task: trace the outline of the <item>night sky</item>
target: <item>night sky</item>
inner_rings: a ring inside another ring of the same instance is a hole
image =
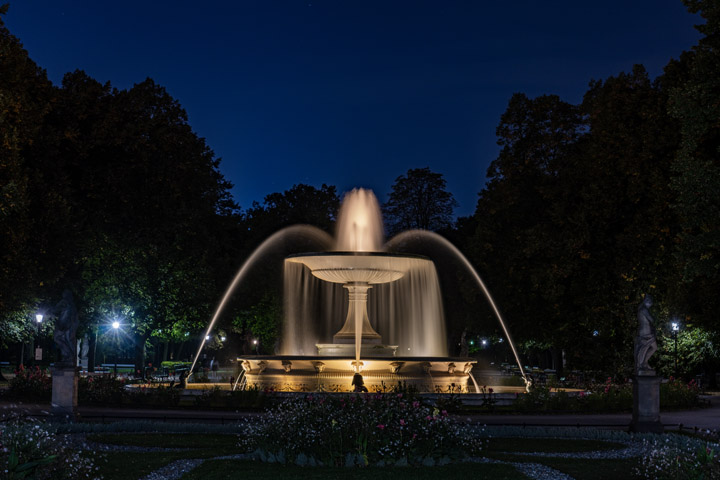
[[[273,192],[286,190],[296,183],[336,185],[341,193],[356,186],[372,188],[383,202],[395,178],[411,168],[427,167],[444,175],[459,204],[457,215],[472,214],[488,165],[498,153],[494,131],[512,93],[521,91],[529,95],[558,94],[566,101],[579,102],[591,79],[603,79],[642,63],[655,78],[667,62],[695,44],[700,35],[691,27],[702,20],[686,11],[680,0],[526,1],[509,2],[388,0],[222,1],[146,0],[142,1],[54,0],[12,0],[5,24],[56,84],[68,70],[82,69],[96,79],[124,89],[151,76],[187,109],[190,123],[222,160],[221,170],[234,185],[233,194],[243,209]]]

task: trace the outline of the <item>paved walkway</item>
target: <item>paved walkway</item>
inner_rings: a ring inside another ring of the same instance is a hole
[[[231,423],[240,419],[259,415],[256,412],[229,411],[194,409],[163,409],[141,408],[133,409],[117,407],[78,407],[79,417],[88,421],[141,420],[149,420],[173,422],[211,423],[218,424]],[[593,426],[604,428],[624,429],[630,425],[631,413],[589,414],[574,413],[572,414],[491,414],[460,416],[475,424],[494,425],[557,426]],[[681,425],[688,429],[720,430],[720,396],[702,397],[710,403],[710,407],[690,410],[661,412],[661,420],[667,430],[677,429]],[[38,417],[49,416],[49,404],[20,404],[0,401],[0,414],[11,411],[19,412]]]

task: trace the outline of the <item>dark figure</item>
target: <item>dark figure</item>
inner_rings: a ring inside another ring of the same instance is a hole
[[[212,374],[212,378],[215,379],[217,378],[217,374],[219,370],[219,366],[218,361],[215,360],[214,356],[211,361],[211,367],[210,367]]]
[[[62,299],[56,306],[53,311],[57,316],[57,320],[55,325],[54,340],[57,345],[61,355],[61,360],[58,362],[59,366],[67,366],[74,367],[76,363],[77,350],[76,349],[76,333],[78,326],[78,312],[73,300],[73,296],[70,290],[66,289],[63,293]]]
[[[179,379],[179,383],[176,385],[174,385],[174,388],[185,389],[187,388],[187,378],[189,374],[188,369],[183,369],[180,374]]]
[[[364,381],[362,375],[358,373],[355,373],[353,377],[352,384],[354,388],[353,392],[360,393],[367,393],[368,389],[364,386]]]
[[[649,295],[645,295],[643,301],[638,308],[637,318],[638,320],[638,331],[635,340],[635,362],[638,373],[642,371],[653,371],[649,365],[648,361],[658,348],[656,340],[654,320],[650,313],[649,309],[653,304],[653,298]]]

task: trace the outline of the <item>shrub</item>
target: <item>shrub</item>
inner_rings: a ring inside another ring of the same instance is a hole
[[[176,406],[180,403],[182,390],[178,388],[174,388],[170,386],[159,385],[150,387],[144,385],[135,388],[128,393],[129,402],[135,405],[160,406],[166,407],[171,406]]]
[[[202,407],[221,407],[226,405],[229,395],[219,387],[217,385],[211,389],[203,391],[201,395],[195,397],[195,405]]]
[[[240,445],[248,450],[256,449],[261,460],[295,463],[301,465],[310,465],[321,462],[326,465],[411,464],[430,464],[447,462],[451,458],[476,454],[481,449],[481,443],[465,425],[453,423],[446,412],[405,398],[403,394],[366,394],[362,395],[309,395],[305,397],[290,397],[256,422],[248,421],[245,435],[240,437]]]
[[[15,372],[15,377],[10,380],[8,395],[13,398],[33,400],[49,400],[51,397],[52,380],[47,371],[37,366],[33,368],[26,368],[21,365],[19,369]]]
[[[126,396],[126,391],[125,387],[127,383],[124,378],[120,378],[113,374],[104,374],[85,377],[80,377],[78,384],[78,398],[80,403],[97,404],[119,404]]]
[[[37,480],[48,479],[65,479],[98,478],[93,473],[94,467],[91,459],[79,455],[70,444],[67,437],[53,435],[40,423],[24,421],[14,419],[0,425],[0,471],[5,473],[2,478],[13,479],[33,478]]]
[[[699,404],[699,389],[695,379],[686,384],[681,380],[670,377],[669,382],[660,384],[660,403],[662,407],[683,408],[694,407]]]
[[[228,406],[238,408],[246,407],[256,408],[260,408],[264,405],[266,396],[257,386],[252,386],[242,390],[230,391],[228,394]]]

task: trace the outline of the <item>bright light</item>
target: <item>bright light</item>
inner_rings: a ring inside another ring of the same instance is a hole
[[[595,337],[599,335],[599,331],[598,330],[594,330],[592,333],[593,337],[594,335]]]
[[[205,338],[206,341],[209,341],[210,340],[210,336],[208,334]]]
[[[678,322],[672,322],[671,327],[672,325],[672,330],[676,332],[679,331],[680,327]]]
[[[482,340],[482,344],[483,346],[487,345],[487,340],[485,339]]]
[[[41,323],[43,319],[43,314],[36,314],[35,316],[37,323]]]
[[[474,341],[472,340],[471,339],[469,343],[471,344],[469,345],[474,345]]]
[[[255,339],[253,341],[253,345],[257,345],[258,341],[259,340]]]
[[[222,342],[226,341],[226,337],[224,336],[222,336],[221,339],[221,341],[224,341]]]
[[[112,328],[115,329],[119,329],[120,325],[121,324],[117,321],[113,321],[112,324]]]

